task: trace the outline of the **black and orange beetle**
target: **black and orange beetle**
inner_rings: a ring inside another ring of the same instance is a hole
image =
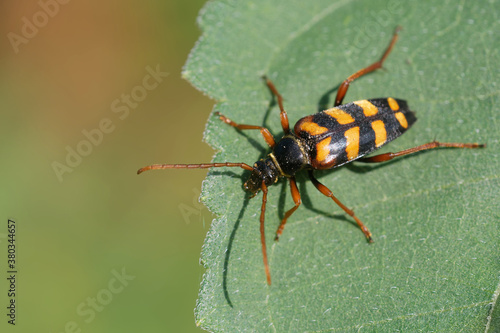
[[[400,30],[398,26],[389,45],[380,60],[348,77],[339,87],[334,107],[301,119],[294,125],[294,130],[290,132],[288,117],[283,105],[283,99],[272,82],[265,77],[267,86],[277,99],[284,136],[276,143],[273,136],[267,128],[259,126],[239,124],[218,113],[221,120],[227,124],[239,130],[260,130],[265,140],[272,150],[265,159],[258,160],[253,166],[243,163],[169,164],[158,164],[147,166],[138,170],[138,174],[151,169],[239,167],[252,172],[244,185],[245,189],[255,194],[261,189],[263,193],[260,220],[261,243],[267,283],[271,285],[271,278],[268,264],[264,228],[265,212],[268,192],[267,187],[275,183],[282,177],[288,178],[294,206],[286,212],[276,232],[275,241],[280,237],[289,218],[301,204],[301,197],[296,184],[295,175],[299,170],[308,170],[310,180],[321,193],[330,198],[349,215],[355,220],[369,242],[372,242],[371,232],[352,211],[339,201],[328,188],[319,182],[313,175],[314,170],[332,169],[353,161],[375,163],[387,161],[397,157],[439,147],[460,148],[482,148],[485,144],[467,143],[444,143],[435,141],[394,153],[386,153],[369,157],[365,156],[398,137],[410,128],[416,120],[414,112],[409,109],[406,101],[389,97],[357,101],[341,105],[350,84],[356,79],[381,67],[396,41]]]

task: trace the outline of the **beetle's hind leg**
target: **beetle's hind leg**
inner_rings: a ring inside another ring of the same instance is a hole
[[[486,144],[468,143],[444,143],[436,141],[433,141],[428,143],[407,149],[394,153],[386,153],[373,156],[369,157],[362,158],[358,160],[359,162],[370,163],[376,163],[388,161],[392,159],[397,157],[411,154],[426,150],[437,148],[470,148],[468,149],[477,148],[481,148],[486,147]]]
[[[384,61],[388,56],[397,40],[399,31],[402,29],[399,25],[395,31],[393,35],[392,39],[389,45],[380,59],[376,62],[367,67],[362,69],[348,77],[340,86],[338,90],[335,102],[335,106],[341,105],[344,98],[346,94],[350,84],[356,79],[373,71],[382,67]]]

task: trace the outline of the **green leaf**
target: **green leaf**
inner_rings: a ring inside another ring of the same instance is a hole
[[[407,100],[411,108],[417,112],[418,121],[405,135],[383,148],[380,152],[397,151],[437,139],[446,142],[479,142],[488,144],[487,149],[447,149],[427,152],[378,165],[352,164],[341,168],[317,173],[320,180],[360,217],[373,233],[375,242],[369,245],[353,220],[329,199],[320,194],[302,173],[298,178],[303,204],[290,219],[279,242],[273,242],[274,233],[285,211],[294,205],[285,180],[269,188],[266,216],[266,235],[273,284],[267,285],[261,253],[259,219],[262,193],[251,199],[241,186],[250,173],[237,168],[211,170],[203,186],[202,200],[217,217],[213,222],[203,247],[202,260],[206,268],[196,310],[197,325],[214,332],[290,332],[373,331],[498,332],[500,328],[498,296],[500,264],[499,255],[499,89],[500,37],[499,1],[406,1],[342,0],[232,1],[210,1],[198,17],[203,34],[185,66],[184,76],[199,89],[217,101],[215,110],[240,123],[267,126],[277,139],[282,135],[277,106],[271,103],[272,96],[260,77],[265,73],[273,80],[282,95],[292,124],[302,117],[316,112],[327,100],[332,104],[337,86],[349,75],[377,60],[387,45],[396,26],[403,25],[399,41],[385,63],[384,68],[354,82],[344,101],[390,96]],[[211,114],[204,138],[217,152],[214,161],[244,162],[250,164],[267,154],[267,146],[258,131],[238,132]]]

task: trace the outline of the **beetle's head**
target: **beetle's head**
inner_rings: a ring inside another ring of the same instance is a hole
[[[264,159],[266,160],[261,159],[254,164],[252,172],[249,178],[244,184],[245,189],[253,194],[254,197],[262,187],[262,181],[268,186],[273,184],[278,181],[279,176],[279,172],[271,158]]]

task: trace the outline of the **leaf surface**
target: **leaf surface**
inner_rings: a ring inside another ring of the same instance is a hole
[[[260,244],[259,219],[262,193],[251,200],[241,187],[250,173],[236,168],[211,170],[203,186],[202,201],[219,217],[213,222],[202,250],[202,260],[206,268],[196,310],[196,324],[212,332],[301,332],[398,331],[495,332],[500,330],[498,301],[500,264],[499,255],[499,104],[499,2],[425,1],[318,0],[256,1],[211,1],[198,17],[203,34],[185,66],[184,75],[193,85],[217,101],[214,109],[239,123],[266,126],[278,139],[282,134],[277,107],[260,76],[267,74],[283,96],[291,124],[333,102],[337,87],[347,76],[377,60],[385,49],[396,26],[403,25],[399,40],[382,69],[354,82],[343,101],[390,96],[407,100],[419,119],[412,129],[379,152],[397,151],[437,139],[444,142],[479,142],[488,144],[487,149],[430,151],[379,165],[352,164],[341,168],[316,173],[318,179],[359,216],[373,233],[375,243],[368,244],[352,219],[330,200],[319,193],[302,173],[297,178],[303,204],[290,219],[279,242],[273,242],[274,234],[285,211],[294,206],[285,180],[269,188],[266,216],[266,236],[273,284],[266,284]],[[214,161],[244,162],[250,165],[268,152],[267,146],[258,131],[239,132],[223,123],[212,113],[206,128],[205,139],[217,152]]]

